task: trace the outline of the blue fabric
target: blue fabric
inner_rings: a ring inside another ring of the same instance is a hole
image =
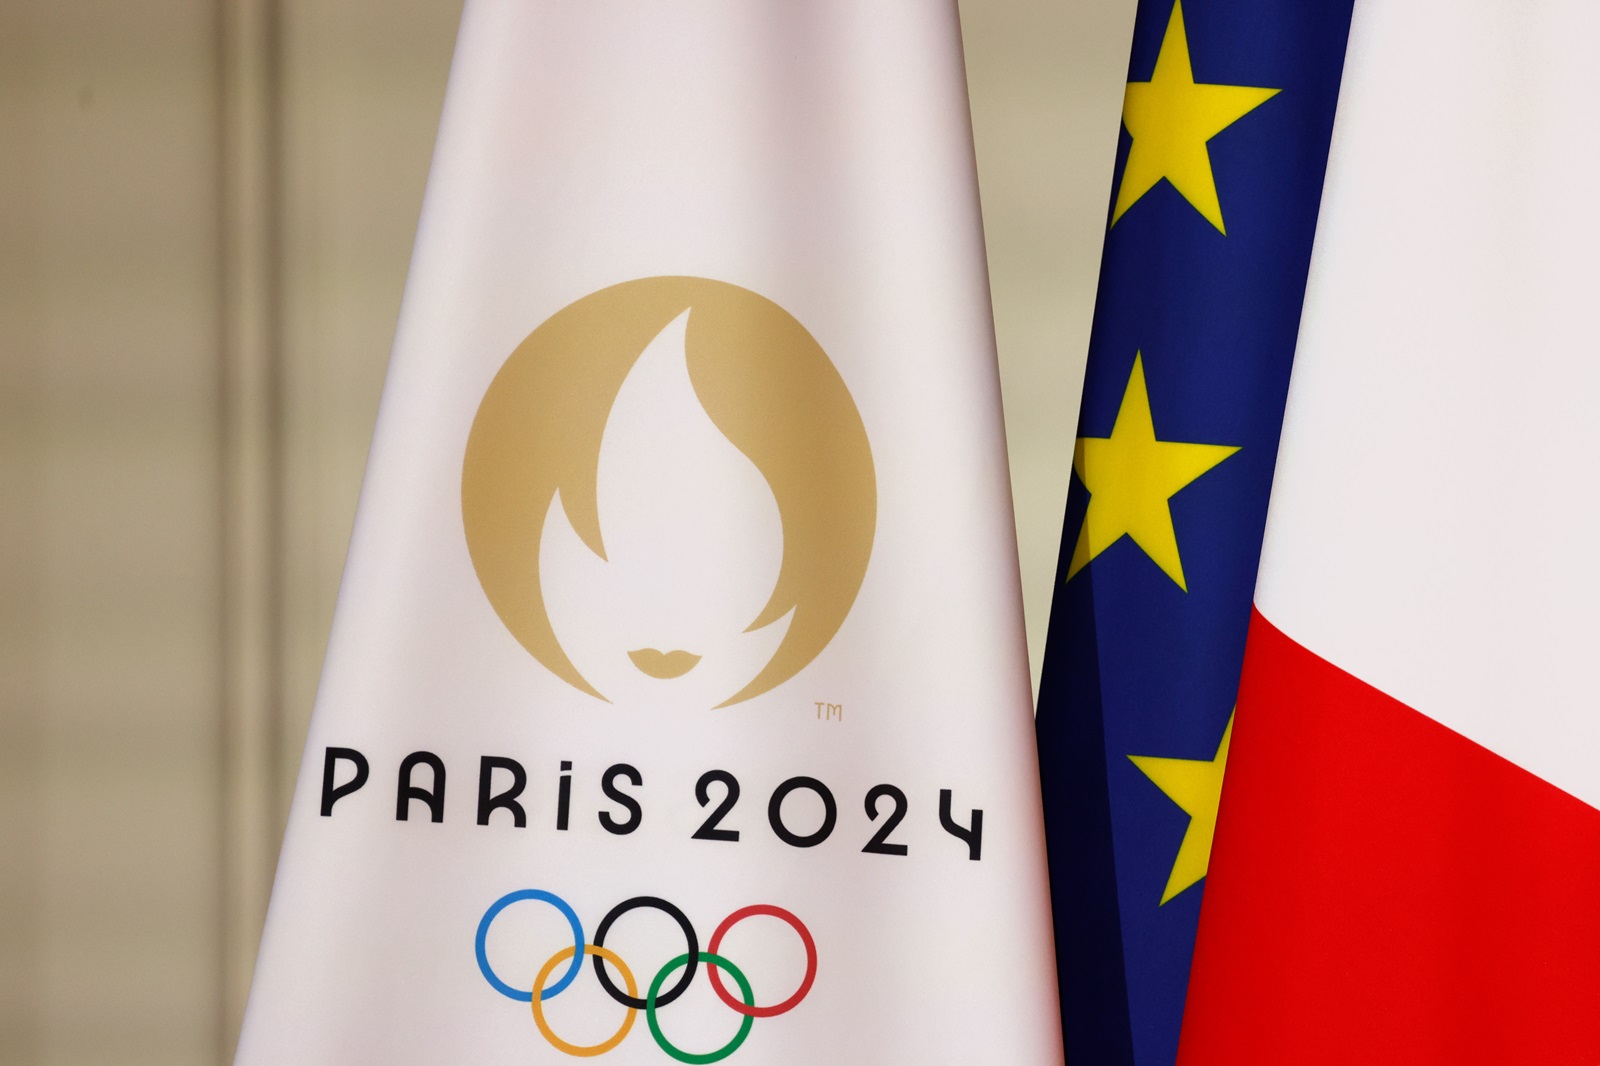
[[[1109,437],[1137,352],[1142,354],[1156,436],[1160,440],[1237,446],[1241,449],[1175,494],[1170,504],[1188,590],[1184,591],[1126,536],[1069,579],[1068,568],[1089,499],[1075,476],[1067,508],[1038,709],[1038,731],[1068,1061],[1077,1066],[1169,1064],[1175,1061],[1204,882],[1159,903],[1190,818],[1129,760],[1128,755],[1212,759],[1234,706],[1288,381],[1298,328],[1353,0],[1191,0],[1182,7],[1195,82],[1282,90],[1212,138],[1208,149],[1227,231],[1224,236],[1164,180],[1107,228],[1078,435]],[[1129,80],[1149,81],[1173,10],[1172,0],[1140,0],[1133,41]],[[1113,203],[1132,142],[1125,127],[1119,145]]]

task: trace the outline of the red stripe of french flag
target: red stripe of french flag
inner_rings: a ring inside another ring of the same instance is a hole
[[[1312,654],[1257,613],[1253,621],[1232,747],[1222,830],[1215,844],[1179,1060],[1185,1064],[1573,1063],[1600,1061],[1600,812]]]

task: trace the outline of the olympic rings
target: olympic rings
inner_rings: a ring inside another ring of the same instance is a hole
[[[653,980],[647,999],[647,1022],[654,1038],[663,1051],[679,1062],[698,1064],[715,1063],[733,1054],[748,1036],[754,1022],[753,1014],[746,1012],[735,1036],[721,1048],[709,1053],[697,1054],[682,1051],[668,1041],[662,1032],[656,1015],[658,990],[667,976],[680,966],[691,966],[697,961],[706,962],[709,972],[715,973],[717,966],[727,969],[734,977],[744,995],[744,1005],[754,1008],[754,993],[744,974],[730,962],[721,956],[708,952],[701,952],[694,961],[687,955],[678,956],[667,963]]]
[[[741,909],[728,916],[716,929],[708,946],[709,953],[715,955],[726,933],[736,924],[746,918],[761,915],[776,917],[790,925],[800,937],[806,952],[806,970],[798,989],[788,999],[770,1007],[756,1007],[747,990],[744,1004],[734,1000],[721,981],[717,964],[708,965],[708,972],[713,989],[721,1000],[732,1009],[749,1017],[771,1017],[787,1013],[806,997],[815,979],[818,961],[816,946],[810,932],[800,920],[789,911],[770,905],[753,905]]]
[[[717,926],[706,951],[700,950],[698,936],[687,916],[676,906],[653,895],[632,897],[612,908],[603,918],[591,943],[587,943],[576,912],[564,899],[543,890],[526,889],[509,892],[492,903],[476,926],[475,951],[479,969],[492,988],[508,998],[530,1004],[536,1026],[552,1047],[574,1057],[598,1057],[619,1045],[631,1030],[639,1010],[645,1010],[649,1030],[659,1047],[678,1063],[715,1063],[732,1055],[747,1039],[755,1020],[789,1012],[807,996],[817,975],[818,953],[810,931],[793,913],[773,905],[757,904],[734,911]],[[757,1006],[754,990],[742,970],[718,952],[725,935],[740,921],[758,915],[777,917],[796,931],[806,952],[806,972],[795,993],[773,1006]],[[573,935],[573,943],[558,950],[540,968],[530,990],[524,992],[505,983],[488,962],[487,939],[494,920],[510,905],[527,899],[551,904],[566,918]],[[738,1031],[727,1044],[709,1053],[689,1053],[674,1046],[663,1033],[657,1016],[659,1009],[677,1000],[692,982],[700,963],[705,963],[713,988],[721,1001],[742,1016]],[[568,988],[581,970],[585,954],[593,955],[596,975],[602,989],[627,1012],[619,1028],[606,1040],[594,1045],[575,1045],[557,1035],[546,1020],[542,1004]],[[689,950],[671,959],[656,974],[642,999],[633,973],[620,957],[603,943],[614,922],[638,907],[660,910],[679,925]],[[743,1000],[733,998],[720,978],[723,969],[733,976]],[[626,992],[619,990],[604,965],[608,961],[621,973]],[[557,967],[570,958],[570,963],[560,979],[546,986]],[[680,968],[685,972],[670,989],[662,990],[669,977]]]
[[[663,1006],[671,1004],[686,991],[695,974],[699,952],[697,935],[687,916],[676,906],[657,897],[639,896],[624,901],[607,913],[596,930],[594,944],[602,947],[606,935],[617,918],[631,910],[641,907],[648,907],[660,910],[676,921],[685,936],[689,953],[684,957],[689,960],[683,976],[673,988],[659,998],[656,1005]],[[647,1001],[636,998],[636,993],[624,996],[614,986],[601,961],[598,957],[594,964],[597,977],[605,991],[615,1000],[634,1009],[644,1009]]]
[[[522,992],[504,983],[494,971],[488,961],[486,947],[488,931],[496,917],[510,904],[523,900],[543,901],[556,907],[568,921],[574,937],[574,958],[567,971],[557,983],[542,992],[542,998],[548,999],[562,992],[572,983],[581,967],[585,940],[581,924],[574,910],[562,899],[550,893],[532,889],[511,892],[496,900],[484,914],[477,928],[475,939],[475,953],[480,970],[490,985],[503,995],[520,1002],[530,1002],[533,998],[531,992]]]
[[[577,949],[571,945],[561,949],[546,962],[535,979],[533,989],[539,996],[530,995],[532,1013],[537,1027],[551,1045],[569,1055],[580,1057],[594,1057],[610,1051],[625,1039],[636,1019],[637,1009],[630,1006],[620,1027],[610,1038],[596,1045],[583,1046],[571,1044],[555,1034],[546,1021],[541,1004],[544,985],[554,967],[568,957],[575,957]],[[632,972],[616,954],[598,944],[588,944],[585,949],[594,955],[598,969],[602,964],[602,960],[609,961],[620,970],[630,995],[636,994],[637,988]]]

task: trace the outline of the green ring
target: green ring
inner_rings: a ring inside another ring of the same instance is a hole
[[[703,1054],[694,1054],[682,1051],[670,1043],[659,1026],[656,1009],[658,994],[667,977],[678,968],[687,965],[690,955],[683,954],[667,962],[653,980],[647,994],[646,1011],[648,1026],[659,1047],[675,1060],[685,1063],[698,1064],[714,1063],[731,1056],[742,1044],[753,1026],[754,1016],[746,1014],[737,1033],[726,1045],[715,1051]],[[739,969],[722,956],[701,950],[698,954],[698,961],[716,966],[732,974],[741,991],[745,1006],[755,1007],[755,999],[752,987]]]

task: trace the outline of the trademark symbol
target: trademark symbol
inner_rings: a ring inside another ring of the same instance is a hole
[[[842,722],[843,704],[830,703],[823,701],[814,701],[817,719],[825,721],[831,720]]]

